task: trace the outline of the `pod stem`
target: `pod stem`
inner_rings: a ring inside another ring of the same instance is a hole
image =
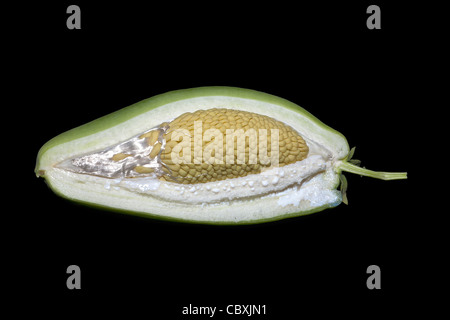
[[[344,161],[339,164],[338,168],[343,171],[370,177],[378,179],[386,180],[390,180],[407,179],[407,173],[405,172],[382,172],[374,171],[364,168],[358,166],[346,161]]]

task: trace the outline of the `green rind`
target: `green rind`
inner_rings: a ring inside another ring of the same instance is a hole
[[[198,87],[200,88],[183,89],[169,92],[151,97],[80,126],[67,131],[55,137],[44,144],[38,152],[35,170],[36,175],[39,176],[40,160],[47,151],[61,144],[106,130],[158,107],[174,102],[198,97],[211,96],[222,96],[249,99],[275,104],[293,111],[299,114],[313,122],[319,127],[333,134],[340,136],[346,143],[346,138],[340,133],[322,122],[306,110],[298,105],[287,100],[270,94],[254,90],[234,87]],[[61,193],[57,188],[52,187],[50,181],[46,180],[50,188],[59,196],[74,202],[96,208],[131,215],[168,221],[174,221],[187,223],[217,225],[240,225],[255,224],[269,222],[311,214],[339,205],[341,201],[304,211],[276,216],[270,218],[235,222],[227,221],[204,221],[183,219],[115,208],[70,198]],[[337,183],[334,189],[338,187]]]
[[[151,110],[167,104],[182,100],[204,96],[224,96],[251,99],[276,104],[296,112],[307,118],[322,128],[342,137],[346,141],[345,137],[340,133],[322,122],[306,110],[294,103],[282,98],[262,92],[243,88],[214,86],[216,87],[203,87],[177,90],[154,96],[109,114],[63,133],[50,140],[42,146],[38,153],[35,170],[36,175],[39,176],[40,159],[48,150],[58,145],[93,134],[106,130],[117,125]]]

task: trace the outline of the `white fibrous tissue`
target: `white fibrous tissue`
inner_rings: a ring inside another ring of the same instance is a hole
[[[307,199],[311,201],[317,201],[316,194],[323,178],[316,178],[317,174],[323,172],[327,169],[327,162],[319,155],[313,155],[301,161],[281,167],[272,168],[257,174],[220,181],[188,185],[162,181],[155,176],[151,177],[127,179],[115,179],[105,184],[105,188],[109,189],[113,186],[135,192],[178,202],[197,204],[214,203],[222,201],[236,200],[277,193],[280,197],[278,202],[279,206],[296,205],[303,199]],[[289,195],[283,195],[289,189]]]

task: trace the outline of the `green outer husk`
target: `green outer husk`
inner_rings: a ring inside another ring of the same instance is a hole
[[[108,129],[151,110],[173,102],[197,97],[208,96],[225,96],[256,100],[278,105],[296,112],[318,125],[332,134],[339,135],[347,143],[345,137],[340,133],[322,122],[306,110],[295,104],[285,99],[269,94],[253,90],[233,87],[199,87],[201,88],[183,89],[169,92],[151,97],[80,126],[65,132],[55,137],[44,144],[38,152],[35,170],[36,175],[45,177],[45,173],[39,172],[40,164],[40,160],[47,151],[54,147],[67,142],[94,134]],[[262,223],[310,214],[321,211],[325,209],[339,205],[341,201],[314,208],[310,210],[282,215],[270,218],[255,220],[234,222],[226,221],[221,222],[213,221],[206,221],[188,220],[140,212],[125,210],[101,205],[67,197],[51,186],[50,181],[46,180],[47,183],[52,190],[61,197],[78,203],[96,208],[143,217],[149,217],[161,220],[186,222],[189,223],[223,225],[241,225]],[[339,182],[333,187],[337,189]]]
[[[38,153],[35,170],[36,175],[40,176],[39,170],[41,158],[46,151],[58,145],[77,139],[106,130],[146,112],[169,103],[192,98],[204,96],[225,96],[250,99],[276,104],[296,112],[309,119],[321,127],[335,134],[340,136],[346,141],[345,137],[340,133],[322,122],[306,110],[295,104],[285,99],[270,94],[248,89],[232,87],[198,87],[200,88],[184,89],[169,92],[151,97],[87,123],[67,131],[53,138],[43,145]]]

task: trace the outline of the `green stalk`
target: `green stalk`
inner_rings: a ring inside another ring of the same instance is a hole
[[[363,168],[345,161],[343,161],[337,166],[340,170],[360,175],[385,180],[390,180],[407,179],[407,173],[405,172],[378,172]]]

